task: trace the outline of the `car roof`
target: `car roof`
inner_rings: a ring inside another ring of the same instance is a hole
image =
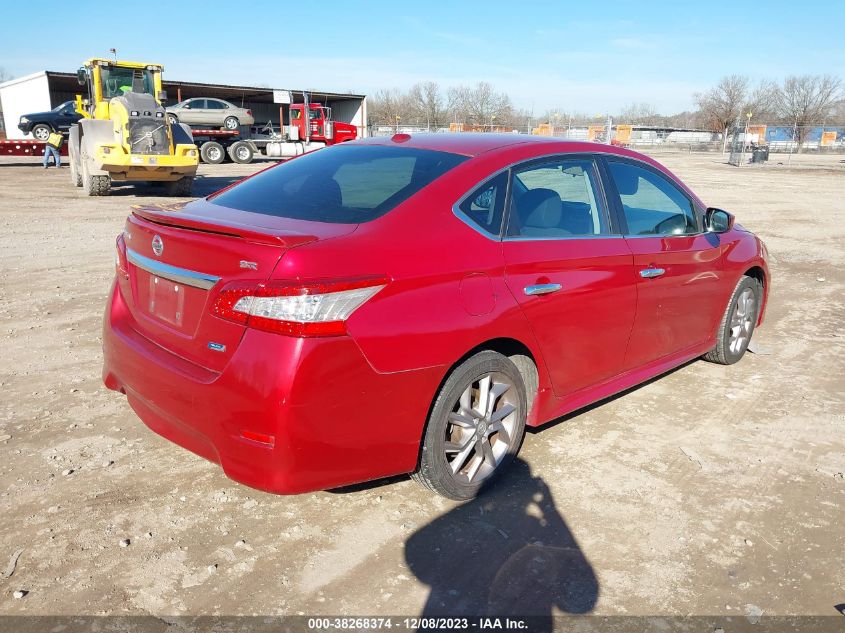
[[[596,142],[578,141],[523,134],[483,133],[465,132],[467,133],[443,133],[397,134],[390,136],[371,137],[357,140],[354,144],[379,145],[383,146],[400,145],[406,147],[453,153],[473,157],[491,151],[529,143],[542,144],[545,150],[553,149],[562,153],[571,152],[599,152],[619,154],[627,154],[616,147]]]
[[[579,141],[525,134],[467,133],[396,134],[392,136],[372,137],[353,141],[349,144],[364,145],[412,147],[425,150],[440,151],[463,155],[473,158],[487,152],[504,151],[508,148],[519,146],[523,148],[530,145],[536,146],[536,157],[554,154],[585,153],[612,155],[630,158],[649,164],[669,176],[703,207],[707,205],[681,180],[653,158],[627,148],[591,141]]]

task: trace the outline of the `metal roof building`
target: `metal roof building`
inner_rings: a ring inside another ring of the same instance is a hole
[[[360,137],[365,136],[367,131],[367,104],[365,95],[309,90],[276,89],[257,86],[240,86],[163,79],[163,88],[169,93],[165,105],[171,105],[185,99],[197,97],[210,97],[219,98],[252,110],[257,124],[271,122],[278,129],[281,114],[284,124],[288,124],[288,111],[279,100],[295,103],[304,103],[306,92],[311,102],[318,102],[331,107],[334,120],[357,125]],[[48,110],[66,101],[74,99],[76,94],[85,93],[85,89],[78,84],[75,73],[52,71],[41,71],[0,84],[0,93],[7,138],[24,138],[17,125],[21,115]]]

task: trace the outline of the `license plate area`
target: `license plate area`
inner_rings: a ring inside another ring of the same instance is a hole
[[[149,314],[165,322],[181,328],[184,321],[185,288],[181,285],[174,282],[154,275],[150,275],[149,282],[149,289],[148,310]]]

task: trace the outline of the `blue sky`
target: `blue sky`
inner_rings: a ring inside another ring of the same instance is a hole
[[[666,114],[692,108],[692,93],[708,88],[725,74],[746,74],[754,78],[779,79],[788,74],[845,73],[845,2],[731,2],[701,0],[697,2],[533,2],[529,0],[505,2],[376,2],[287,0],[232,2],[111,3],[105,12],[102,2],[74,1],[70,3],[34,1],[5,4],[0,46],[0,65],[14,77],[45,69],[72,71],[88,56],[107,56],[109,48],[116,47],[121,58],[164,63],[166,76],[175,79],[240,84],[266,84],[274,87],[372,93],[381,88],[406,88],[418,81],[435,80],[446,86],[487,81],[510,94],[515,104],[539,114],[550,109],[596,114],[617,111],[632,102],[648,102]],[[33,15],[51,15],[40,33],[33,27]],[[49,44],[47,32],[61,31]]]

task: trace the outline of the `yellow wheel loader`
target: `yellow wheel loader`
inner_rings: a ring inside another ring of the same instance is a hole
[[[189,196],[199,161],[199,153],[188,127],[181,124],[171,124],[161,103],[166,97],[161,81],[162,65],[93,58],[85,62],[76,74],[80,85],[87,86],[88,98],[76,97],[77,111],[84,117],[69,130],[68,149],[72,182],[90,196],[107,195],[112,181],[138,181],[163,183],[167,195]]]

